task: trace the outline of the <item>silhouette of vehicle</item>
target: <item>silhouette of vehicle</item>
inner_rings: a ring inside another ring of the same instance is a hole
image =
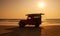
[[[38,14],[29,14],[25,15],[28,16],[27,19],[22,19],[24,20],[19,21],[19,27],[23,27],[28,24],[31,25],[35,25],[35,27],[39,27],[39,26],[41,23],[41,19],[42,15],[45,15],[42,13]]]

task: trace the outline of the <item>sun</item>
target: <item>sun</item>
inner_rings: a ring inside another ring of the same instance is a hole
[[[40,8],[44,8],[45,4],[44,2],[39,2],[38,5]]]

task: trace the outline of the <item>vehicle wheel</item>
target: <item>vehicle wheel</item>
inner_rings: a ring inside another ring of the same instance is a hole
[[[36,22],[35,27],[39,27],[39,24],[37,23]]]
[[[19,22],[19,27],[24,27],[25,25],[25,23],[23,22]]]

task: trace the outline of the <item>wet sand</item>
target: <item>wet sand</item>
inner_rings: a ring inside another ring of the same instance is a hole
[[[14,27],[16,26],[0,26],[0,36],[60,36],[60,26],[59,25],[55,25],[53,26],[44,26],[36,28],[31,27],[19,28],[18,26]]]
[[[60,36],[60,23],[53,23],[49,22],[51,23],[46,23],[46,22],[42,24],[43,26],[35,28],[33,27],[26,27],[22,28],[20,27],[19,29],[18,23],[14,22],[10,23],[12,22],[7,22],[9,23],[6,22],[2,23],[4,22],[0,22],[0,36]]]

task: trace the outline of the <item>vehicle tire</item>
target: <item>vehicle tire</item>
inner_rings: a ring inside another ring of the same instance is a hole
[[[39,27],[39,24],[37,23],[36,22],[35,27]]]
[[[25,23],[20,21],[19,23],[19,27],[24,27],[25,25]]]

